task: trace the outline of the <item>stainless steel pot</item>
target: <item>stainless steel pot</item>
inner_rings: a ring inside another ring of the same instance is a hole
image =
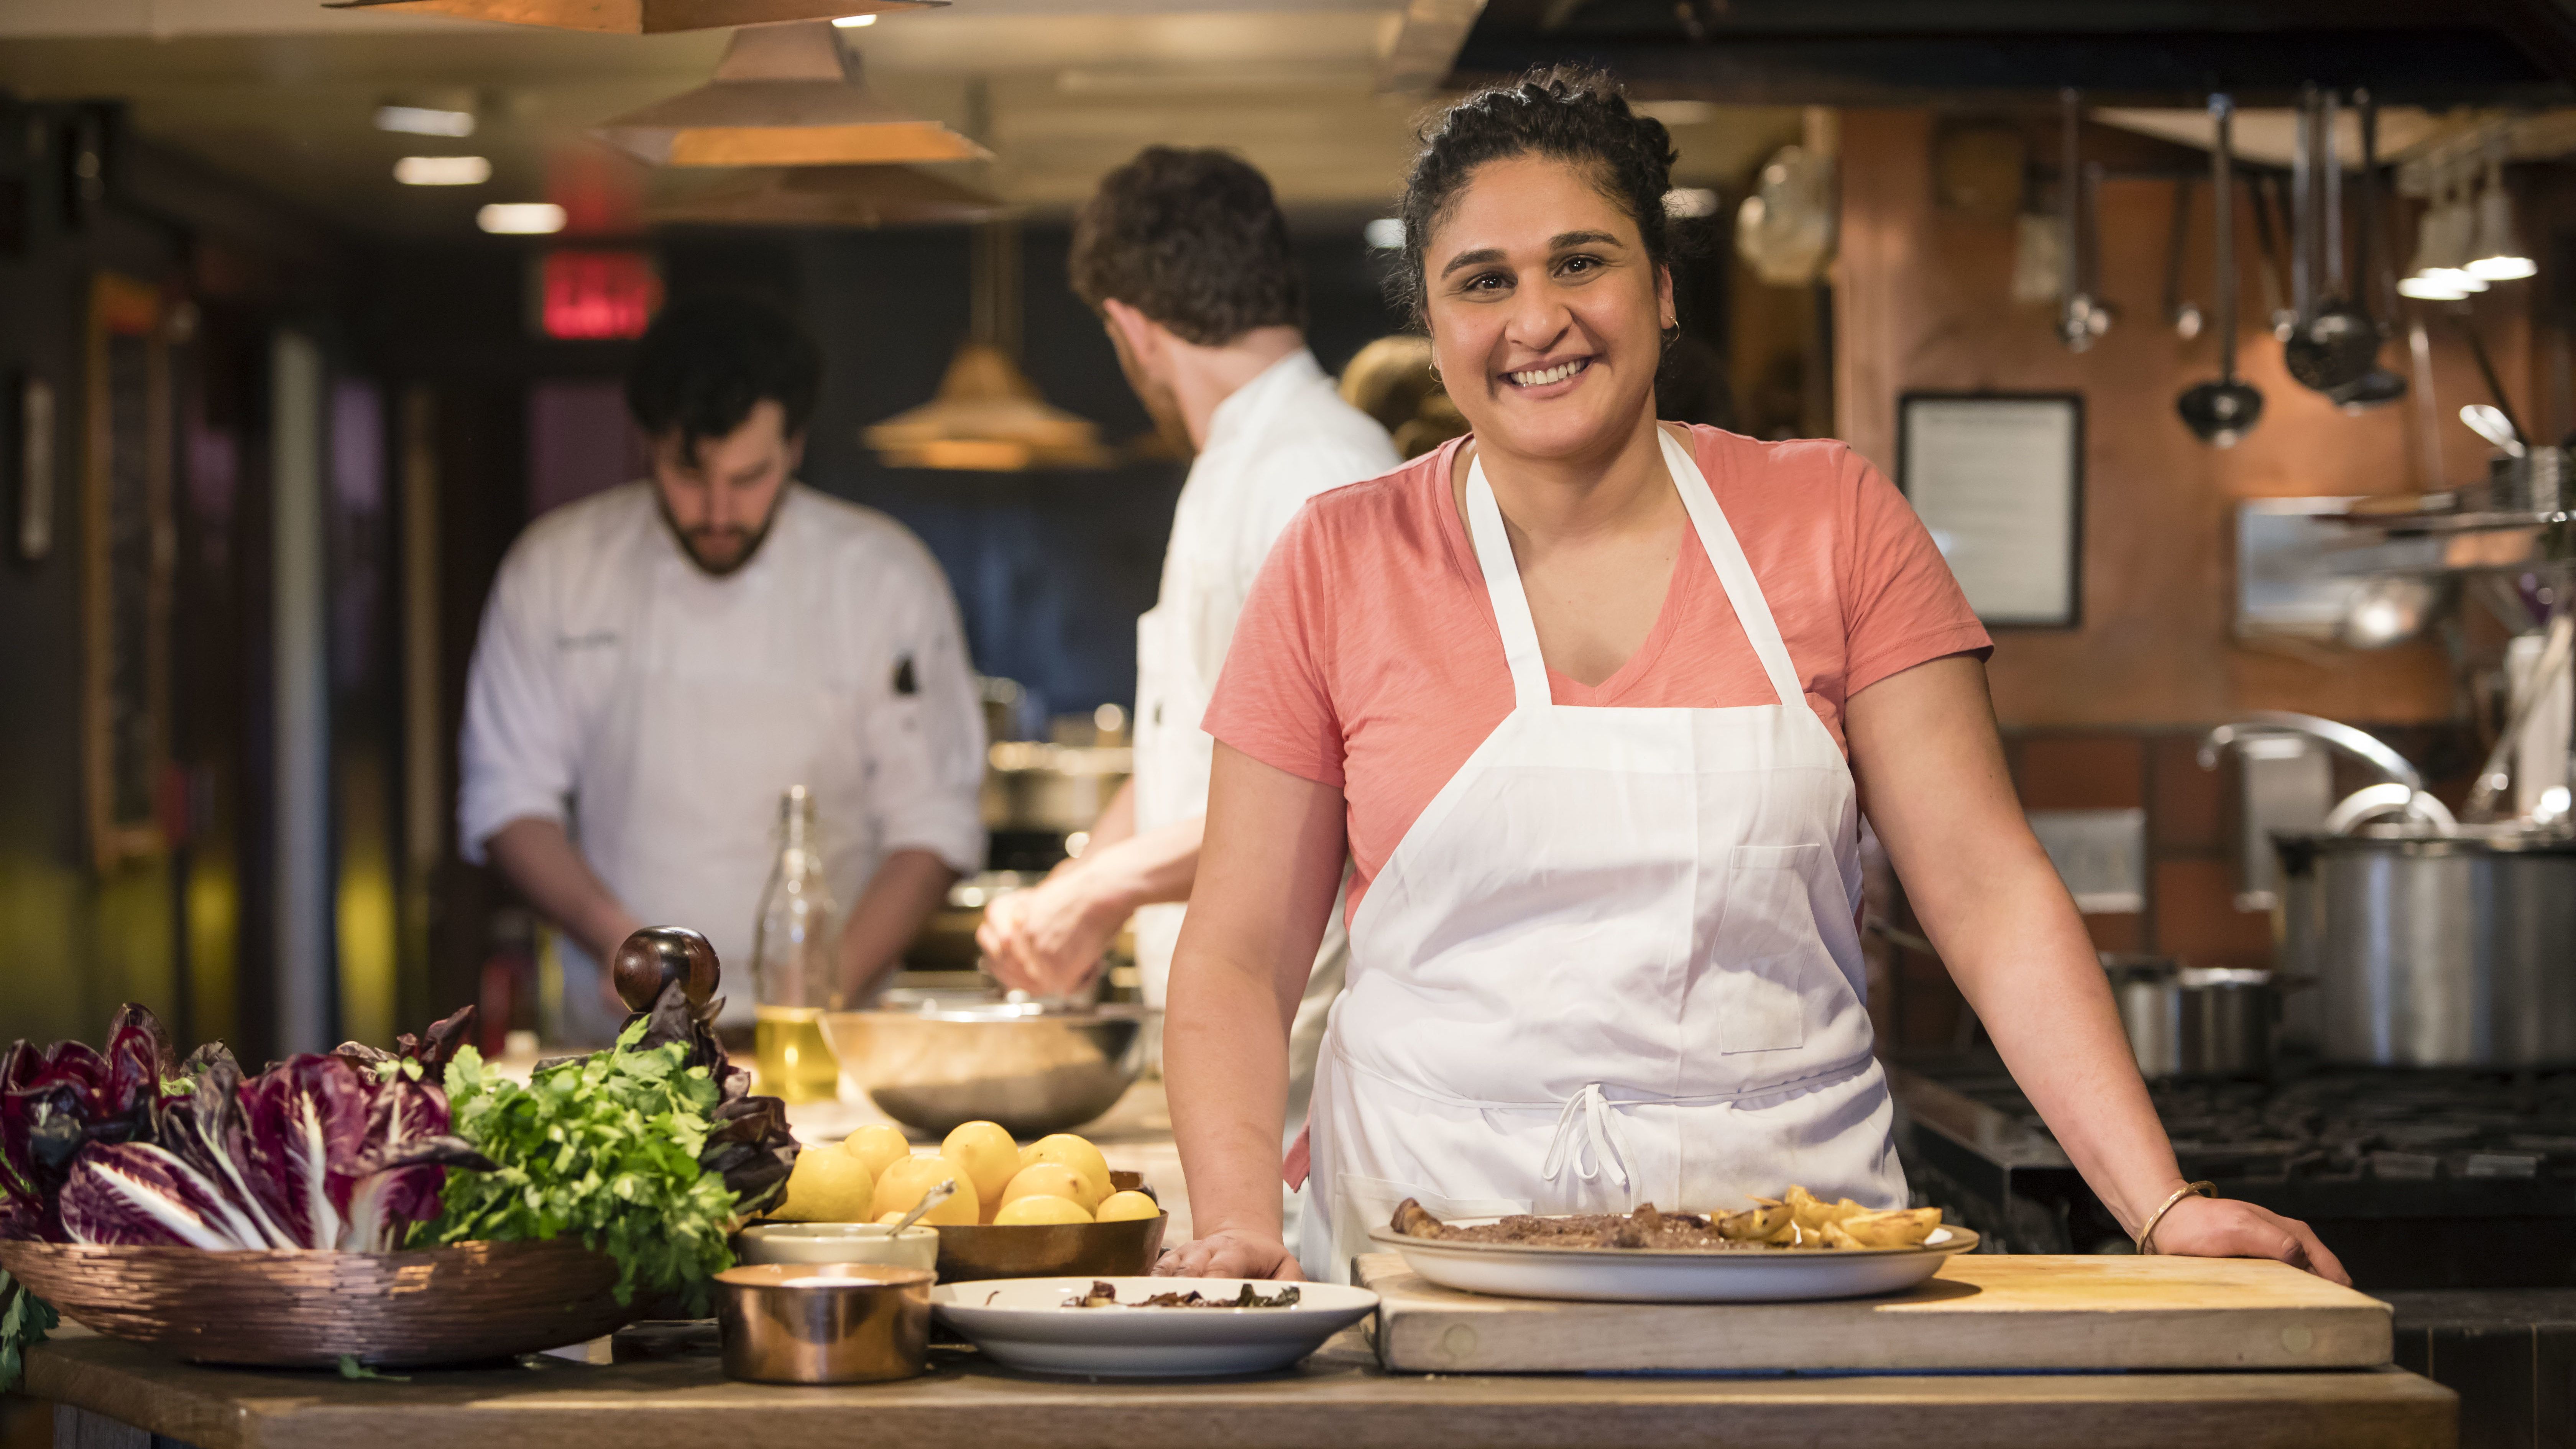
[[[2502,830],[2442,836],[2400,832],[2274,836],[2285,883],[2278,920],[2284,970],[2317,979],[2312,1019],[2297,1022],[2325,1060],[2342,1064],[2418,1067],[2540,1068],[2576,1065],[2576,839]]]
[[[2191,968],[2170,958],[2104,953],[2101,960],[2110,978],[2124,1029],[2142,1074],[2149,1078],[2258,1078],[2269,1074],[2281,1000],[2271,971],[2227,968]]]

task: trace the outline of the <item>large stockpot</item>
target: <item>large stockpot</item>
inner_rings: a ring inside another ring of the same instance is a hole
[[[2306,1030],[2323,1059],[2340,1064],[2415,1067],[2543,1068],[2576,1065],[2576,839],[2522,832],[2446,834],[2275,835],[2284,881],[2279,920],[2284,969],[2318,981]]]

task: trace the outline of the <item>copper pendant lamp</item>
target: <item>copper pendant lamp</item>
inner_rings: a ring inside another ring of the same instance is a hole
[[[1017,230],[1010,222],[980,226],[975,234],[972,324],[969,339],[952,360],[933,400],[865,429],[862,439],[890,466],[986,471],[1105,467],[1116,457],[1100,443],[1096,424],[1046,403],[1017,364],[1019,311]]]
[[[1007,210],[997,198],[931,173],[906,166],[797,166],[724,173],[718,184],[671,190],[645,205],[645,220],[657,224],[766,225],[864,228],[911,225],[964,224],[996,219]]]
[[[467,19],[608,33],[651,34],[911,10],[944,6],[949,0],[326,0],[325,8],[440,14]]]
[[[860,84],[857,60],[843,49],[832,24],[815,20],[737,28],[710,84],[639,109],[593,129],[593,136],[655,165],[681,166],[879,165],[992,159],[984,146],[938,122],[911,115],[874,98]]]

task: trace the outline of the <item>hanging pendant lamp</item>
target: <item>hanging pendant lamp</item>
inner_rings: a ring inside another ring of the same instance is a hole
[[[925,171],[903,166],[797,166],[724,174],[718,184],[668,192],[645,205],[644,219],[655,224],[766,225],[867,228],[910,225],[969,224],[1003,216],[1007,208],[995,197]]]
[[[1100,443],[1096,424],[1046,403],[1015,361],[1019,338],[1018,250],[1016,226],[1000,221],[976,230],[971,335],[952,360],[933,400],[865,429],[863,439],[889,466],[989,471],[1019,471],[1034,468],[1097,468],[1114,462],[1114,454]]]
[[[845,52],[830,22],[814,21],[737,28],[710,84],[616,118],[591,131],[594,136],[652,164],[677,166],[874,165],[992,159],[985,147],[940,123],[911,115],[874,98],[861,86],[857,59]]]
[[[326,0],[324,8],[406,13],[433,13],[466,19],[608,33],[652,34],[892,12],[945,6],[949,0]]]

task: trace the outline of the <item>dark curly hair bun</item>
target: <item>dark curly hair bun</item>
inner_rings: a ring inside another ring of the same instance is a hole
[[[1406,262],[1392,278],[1399,300],[1422,322],[1426,288],[1423,254],[1430,232],[1455,204],[1476,170],[1488,162],[1534,154],[1592,168],[1600,192],[1631,215],[1651,261],[1659,267],[1670,263],[1670,243],[1663,200],[1677,155],[1665,125],[1631,110],[1621,85],[1607,72],[1593,67],[1562,66],[1528,72],[1518,82],[1477,91],[1443,112],[1420,135],[1423,147],[1409,174],[1400,214],[1405,233]]]

